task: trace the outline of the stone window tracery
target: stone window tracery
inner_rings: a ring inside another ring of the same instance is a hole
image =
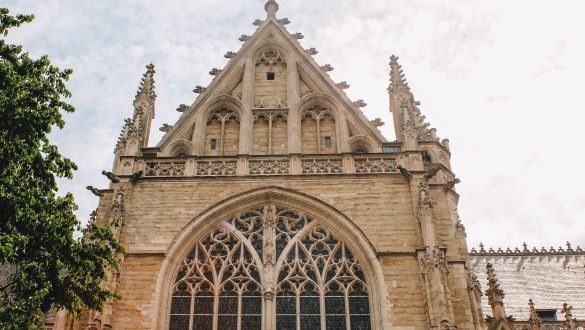
[[[196,244],[178,267],[172,292],[169,329],[323,329],[371,329],[370,316],[369,287],[360,265],[345,243],[319,222],[298,211],[278,207],[274,205],[266,205],[259,208],[239,213],[220,224]]]

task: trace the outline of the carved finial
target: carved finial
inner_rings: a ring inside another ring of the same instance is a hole
[[[575,250],[573,250],[570,242],[568,240],[566,243],[567,248],[567,252],[572,252]]]
[[[576,322],[577,320],[572,317],[572,312],[570,311],[574,308],[566,303],[564,303],[562,313],[564,314],[566,322],[565,323],[565,329],[570,330],[576,330]]]
[[[528,247],[526,242],[523,242],[522,247],[523,245],[523,251],[524,253],[528,253],[529,251]]]
[[[178,108],[175,110],[182,113],[186,111],[189,107],[185,104],[180,104]]]
[[[267,13],[267,18],[276,18],[276,12],[278,11],[279,7],[278,3],[276,1],[272,0],[268,0],[266,4],[265,5],[265,10]]]
[[[540,328],[541,321],[537,313],[536,312],[534,303],[532,299],[529,299],[529,312],[530,316],[528,322],[532,325],[532,329],[537,330],[541,329]]]
[[[483,253],[487,252],[486,251],[484,247],[484,245],[481,241],[479,245],[480,251],[478,252]]]
[[[264,23],[264,21],[259,19],[256,19],[252,24],[255,26],[259,27],[260,26]]]
[[[236,56],[237,54],[237,53],[232,51],[228,51],[228,53],[227,51],[225,55],[224,53],[224,57],[230,59]]]
[[[305,52],[310,55],[314,55],[318,54],[318,51],[313,47],[306,49]]]
[[[166,123],[165,123],[158,129],[162,132],[165,132],[166,133],[172,130],[173,126]]]
[[[410,91],[410,87],[409,87],[404,74],[402,68],[398,63],[399,56],[392,55],[390,58],[390,84],[388,90],[393,93],[401,90],[406,91]]]
[[[241,35],[239,39],[240,41],[244,42],[250,39],[251,37],[247,35]]]
[[[486,266],[487,277],[488,283],[488,287],[485,293],[488,298],[488,301],[492,309],[493,316],[496,318],[505,318],[506,316],[505,311],[503,307],[503,299],[505,295],[499,284],[494,271],[492,264],[488,263]]]

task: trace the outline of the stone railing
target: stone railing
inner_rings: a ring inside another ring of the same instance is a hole
[[[398,173],[398,165],[394,154],[363,154],[357,155],[350,154],[346,155],[311,155],[277,156],[251,156],[229,157],[199,157],[163,158],[142,158],[136,159],[134,171],[143,171],[145,177],[195,177],[218,176],[257,176],[280,175],[329,175]]]
[[[545,330],[565,330],[570,329],[566,325],[566,321],[541,321],[540,329]],[[514,327],[518,330],[529,330],[533,329],[529,321],[514,321]],[[575,324],[577,330],[585,330],[585,321],[576,321]]]

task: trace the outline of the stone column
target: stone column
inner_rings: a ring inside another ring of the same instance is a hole
[[[288,131],[288,153],[301,153],[300,119],[300,115],[298,107],[298,102],[300,98],[300,81],[296,59],[291,57],[287,66],[287,102],[289,110],[287,123]]]

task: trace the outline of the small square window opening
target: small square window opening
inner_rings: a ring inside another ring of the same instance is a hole
[[[331,148],[332,144],[331,138],[330,136],[326,136],[325,139],[325,147],[327,148]]]
[[[210,144],[210,149],[212,150],[216,150],[217,144],[217,143],[216,139],[211,139]]]
[[[275,73],[273,72],[267,72],[267,80],[275,80]]]

